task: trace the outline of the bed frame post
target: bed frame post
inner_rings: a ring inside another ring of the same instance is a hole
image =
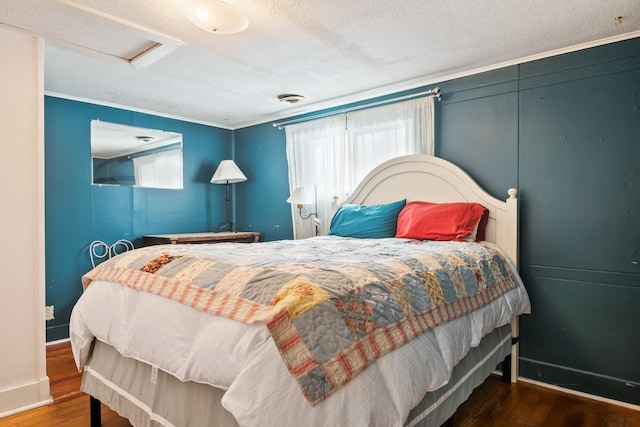
[[[502,382],[505,383],[510,384],[511,382],[511,362],[512,358],[511,354],[508,354],[504,359],[502,363]]]
[[[508,199],[506,200],[507,212],[507,216],[506,220],[508,233],[508,239],[506,245],[507,253],[517,270],[519,262],[519,243],[518,239],[519,221],[519,215],[518,211],[519,207],[518,190],[515,188],[508,188]],[[519,368],[519,319],[517,316],[511,319],[511,329],[512,343],[511,354],[505,360],[507,366],[503,366],[503,374],[509,371],[508,375],[503,377],[506,382],[517,383]]]
[[[442,425],[445,427],[454,427],[454,415],[453,415]]]
[[[90,427],[101,427],[101,402],[93,396],[90,396]]]
[[[519,317],[514,317],[511,322],[512,336],[512,346],[510,358],[510,372],[509,376],[510,382],[514,383],[517,382],[518,375],[519,369]]]

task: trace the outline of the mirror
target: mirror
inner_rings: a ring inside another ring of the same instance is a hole
[[[183,189],[182,145],[182,135],[178,133],[142,128],[96,120],[91,120],[92,185],[101,185],[130,186],[152,188]]]

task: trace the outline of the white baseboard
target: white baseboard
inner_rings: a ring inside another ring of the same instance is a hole
[[[47,341],[46,346],[49,346],[63,343],[70,342],[70,338],[65,338],[67,339],[62,339],[54,341],[48,342]]]
[[[570,389],[539,381],[522,377],[518,377],[518,381],[524,382],[551,389],[565,393],[574,395],[614,405],[619,406],[637,411],[640,411],[640,405],[633,404],[591,394]]]
[[[573,395],[614,405],[638,411],[640,411],[640,405],[633,404],[591,394],[574,390],[543,382],[523,377],[517,377],[517,382],[524,382],[546,388]],[[502,372],[494,369],[493,374],[497,376],[502,376]]]
[[[39,380],[16,387],[0,391],[0,418],[6,417],[28,410],[53,403],[53,400],[50,395],[49,378],[45,376]]]

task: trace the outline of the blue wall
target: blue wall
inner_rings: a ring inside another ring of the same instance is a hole
[[[439,83],[444,94],[442,102],[436,102],[436,154],[461,166],[495,197],[506,198],[508,187],[519,187],[521,204],[520,270],[532,298],[533,315],[521,319],[521,376],[640,405],[640,344],[637,328],[640,323],[640,101],[640,39],[635,39]],[[270,123],[234,132],[236,153],[249,170],[260,170],[261,187],[245,187],[243,221],[270,232],[279,221],[288,221],[289,208],[281,205],[287,191],[284,131],[276,131]]]
[[[523,372],[529,377],[570,386],[579,390],[640,404],[640,342],[636,326],[640,323],[640,134],[640,38],[631,41],[567,55],[522,66],[520,74],[520,187],[525,198],[522,237],[527,243],[522,250],[522,272],[538,309],[524,326],[529,341],[524,346]]]
[[[461,165],[496,196],[504,197],[507,185],[518,185],[521,197],[521,240],[520,269],[532,299],[533,315],[522,318],[522,376],[586,392],[640,404],[640,343],[635,325],[640,324],[640,252],[640,39],[627,41],[546,59],[441,84],[446,95],[439,116],[438,152],[441,156]]]
[[[71,309],[82,292],[80,277],[91,268],[88,246],[92,240],[102,240],[110,244],[122,238],[131,240],[141,247],[141,236],[154,233],[173,233],[211,230],[225,220],[224,186],[210,184],[209,181],[219,162],[232,156],[232,132],[228,130],[91,104],[50,97],[45,97],[45,199],[46,267],[46,304],[55,306],[55,319],[47,322],[47,341],[68,338],[68,326]],[[184,190],[175,190],[91,185],[90,122],[94,119],[182,133],[183,139]]]
[[[237,216],[239,227],[261,232],[261,240],[276,240],[293,238],[293,226],[291,218],[291,206],[285,201],[289,197],[288,168],[285,147],[284,130],[278,130],[269,123],[241,129],[234,131],[235,146],[235,155],[239,166],[247,175],[248,180],[243,187],[237,189]]]
[[[640,39],[635,39],[440,83],[444,96],[436,105],[436,154],[460,165],[495,197],[506,198],[508,187],[519,187],[521,204],[520,270],[532,298],[533,314],[521,320],[521,376],[640,405],[640,342],[636,328],[640,323],[640,77]],[[93,238],[113,241],[123,237],[137,238],[146,233],[209,230],[224,218],[223,192],[207,183],[218,161],[232,155],[249,180],[234,187],[237,228],[260,231],[265,241],[292,237],[285,146],[285,133],[267,123],[232,132],[120,110],[47,98],[45,116],[47,227],[47,304],[55,303],[59,325],[66,326],[68,313],[80,292],[80,276],[90,267],[86,247]],[[185,191],[90,187],[89,122],[92,118],[181,132],[185,135]],[[60,332],[49,331],[49,336],[65,336]]]

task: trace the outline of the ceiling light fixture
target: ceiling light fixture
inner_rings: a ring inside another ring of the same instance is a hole
[[[206,32],[221,35],[238,33],[246,29],[249,25],[248,18],[239,10],[235,7],[222,1],[216,0],[190,0],[185,3],[184,13],[185,17],[193,24]]]
[[[280,94],[282,95],[278,95],[278,99],[282,102],[285,102],[291,104],[295,104],[299,102],[304,100],[305,98],[304,96],[295,94]]]

